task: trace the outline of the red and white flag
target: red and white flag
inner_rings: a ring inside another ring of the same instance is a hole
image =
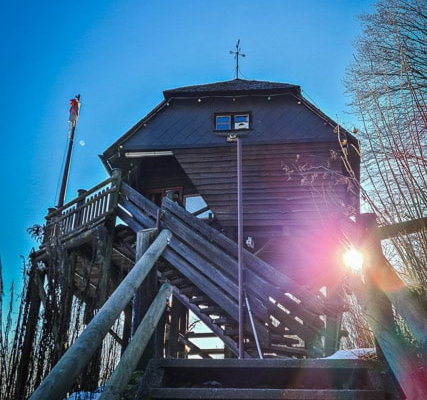
[[[70,100],[70,112],[68,120],[69,124],[70,122],[70,127],[75,127],[79,115],[80,105],[80,95],[77,95],[76,97]]]

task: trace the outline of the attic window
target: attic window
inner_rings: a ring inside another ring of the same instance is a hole
[[[226,131],[245,130],[249,130],[251,126],[251,112],[234,112],[232,113],[216,113],[214,116],[214,120],[215,124],[214,129],[216,131]]]

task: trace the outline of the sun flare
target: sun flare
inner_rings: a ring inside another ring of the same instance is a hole
[[[353,247],[352,247],[346,251],[343,256],[343,260],[344,264],[354,272],[361,272],[362,267],[363,263],[363,257],[361,253]]]

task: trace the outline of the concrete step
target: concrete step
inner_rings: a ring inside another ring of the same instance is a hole
[[[389,387],[387,372],[379,361],[365,360],[303,359],[187,359],[163,359],[151,361],[148,367],[136,398],[140,400],[163,399],[254,399],[309,400],[395,400]]]
[[[210,388],[157,388],[150,391],[150,399],[210,399],[223,400],[240,399],[265,400],[269,399],[292,400],[381,400],[385,399],[384,393],[379,390],[329,390],[291,389],[260,389]]]

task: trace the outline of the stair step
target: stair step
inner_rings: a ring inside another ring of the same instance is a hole
[[[318,359],[280,359],[172,359],[152,360],[147,369],[140,387],[138,400],[161,399],[247,399],[318,400],[381,400],[392,399],[386,391],[387,376],[383,365],[377,361]]]
[[[189,339],[194,338],[199,338],[197,339],[204,338],[215,338],[216,336],[214,333],[210,332],[195,332],[189,331],[191,332],[187,332],[184,336]]]
[[[238,324],[236,320],[231,317],[227,316],[221,316],[223,317],[216,318],[212,320],[213,323],[217,325],[237,325]]]
[[[171,278],[175,277],[180,276],[179,272],[176,270],[172,268],[168,268],[160,271],[162,276],[165,278]]]
[[[196,296],[199,294],[199,290],[196,287],[192,286],[189,286],[185,287],[179,288],[179,292],[182,294],[187,296],[188,297]]]
[[[204,314],[209,315],[213,314],[217,315],[221,315],[223,312],[223,311],[220,307],[216,306],[207,306],[209,307],[200,308],[200,312],[201,312]]]
[[[225,327],[224,331],[225,335],[232,337],[238,336],[239,334],[239,329],[237,325],[235,326],[237,327]]]
[[[190,303],[198,305],[208,305],[212,303],[212,301],[211,299],[207,297],[202,295],[203,296],[196,296],[190,299]]]
[[[289,389],[258,389],[220,388],[157,388],[149,390],[149,399],[214,399],[218,400],[245,399],[262,400],[266,399],[295,400],[381,400],[385,399],[385,393],[378,390],[335,390]]]
[[[179,277],[175,277],[170,279],[169,278],[171,285],[175,286],[179,288],[179,287],[187,285],[190,283],[188,279],[184,277],[180,276],[177,276]]]
[[[276,334],[271,334],[271,338],[272,342],[280,344],[291,345],[295,345],[300,343],[300,339],[285,336]]]
[[[289,356],[293,356],[302,357],[307,356],[307,349],[303,347],[293,347],[285,345],[281,345],[271,344],[270,349],[279,355],[283,355],[289,357]]]

